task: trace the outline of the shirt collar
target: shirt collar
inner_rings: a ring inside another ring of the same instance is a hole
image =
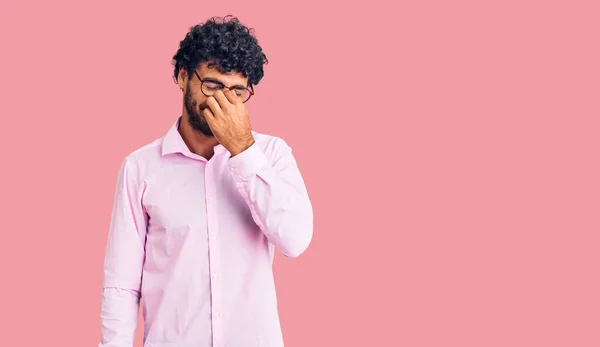
[[[165,155],[173,153],[181,153],[187,156],[195,156],[189,149],[183,140],[178,130],[180,123],[183,118],[180,116],[172,125],[164,137],[162,145],[162,155]],[[219,144],[214,147],[215,151],[215,154],[226,150],[225,147]]]

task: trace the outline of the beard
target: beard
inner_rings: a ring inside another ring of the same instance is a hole
[[[193,129],[207,136],[214,136],[214,135],[202,113],[204,109],[209,107],[206,103],[198,104],[197,100],[193,98],[191,91],[188,84],[184,98],[184,103],[188,116],[188,122]]]

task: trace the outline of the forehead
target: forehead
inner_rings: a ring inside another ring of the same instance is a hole
[[[211,68],[208,67],[208,62],[204,62],[196,69],[202,78],[214,78],[219,80],[227,85],[236,85],[240,84],[245,86],[249,78],[244,77],[242,73],[234,71],[227,73],[223,73],[218,70],[216,66]]]

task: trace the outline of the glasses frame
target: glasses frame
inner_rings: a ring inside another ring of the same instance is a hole
[[[203,90],[203,85],[206,81],[201,78],[196,70],[194,70],[194,73],[201,83],[200,89],[203,94],[208,97],[212,95],[207,95]],[[249,94],[248,98],[242,103],[246,103],[255,93],[251,84],[249,84],[249,86],[245,88],[249,93]],[[234,86],[235,87],[229,87],[221,83],[223,87],[222,89],[228,89],[230,90],[239,89]],[[210,82],[212,81],[207,81]]]

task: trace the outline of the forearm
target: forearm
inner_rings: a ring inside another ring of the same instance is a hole
[[[134,158],[126,158],[120,169],[109,232],[104,263],[104,273],[101,309],[101,341],[98,347],[132,347],[137,326],[140,300],[141,276],[145,251],[144,247],[147,224],[147,216],[141,203],[141,194],[138,169]]]
[[[245,151],[232,158],[231,167],[240,193],[247,203],[251,211],[254,220],[269,240],[288,257],[295,257],[303,253],[311,241],[313,232],[313,210],[305,186],[290,149],[286,147],[282,150],[288,151],[273,167],[269,162],[266,156],[257,146],[253,145]]]
[[[132,290],[116,288],[110,288],[103,289],[101,313],[101,341],[98,347],[133,347],[138,318],[140,298],[139,292]]]

